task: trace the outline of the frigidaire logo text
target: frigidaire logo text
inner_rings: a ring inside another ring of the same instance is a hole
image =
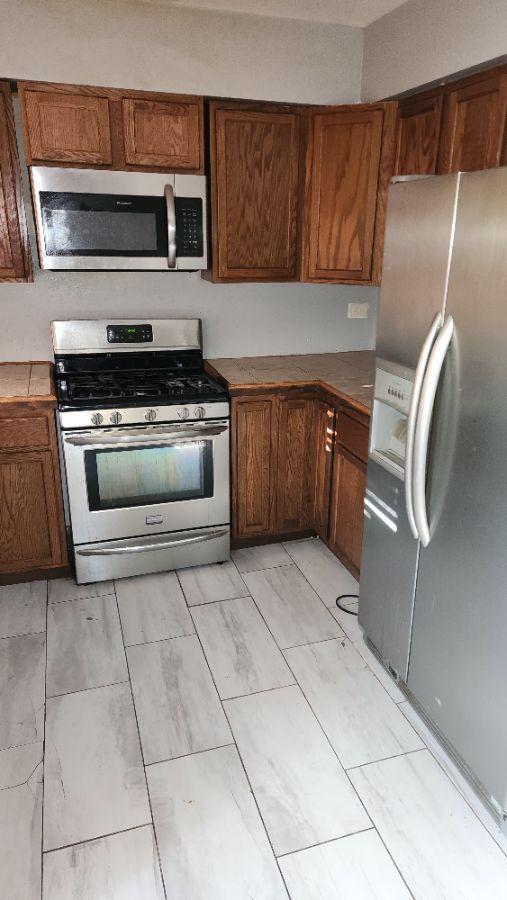
[[[123,205],[127,206],[128,205],[132,205],[132,201],[116,201],[116,205]]]

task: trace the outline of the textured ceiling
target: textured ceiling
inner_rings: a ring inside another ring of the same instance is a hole
[[[169,6],[209,9],[231,12],[269,16],[363,27],[403,4],[406,0],[145,0],[145,2],[151,2]]]

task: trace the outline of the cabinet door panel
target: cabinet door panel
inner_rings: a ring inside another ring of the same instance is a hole
[[[21,190],[21,183],[19,165],[16,148],[14,122],[11,97],[8,84],[0,82],[0,280],[27,280],[30,276],[29,249]]]
[[[383,110],[360,108],[356,110],[336,111],[312,114],[312,140],[313,144],[308,229],[308,274],[310,279],[369,281],[372,275],[373,249],[383,122]]]
[[[273,532],[274,471],[273,467],[276,433],[276,410],[274,398],[251,400],[233,400],[232,406],[233,418],[233,535],[239,537],[246,537],[250,535],[267,535]]]
[[[279,402],[278,423],[278,449],[276,462],[277,494],[276,531],[282,534],[306,530],[311,527],[311,468],[313,464],[311,439],[312,419],[312,401],[308,399],[284,399]]]
[[[440,173],[480,170],[501,165],[506,123],[507,105],[507,74],[496,74],[489,77],[477,77],[462,85],[451,86],[447,88],[445,100],[440,151],[438,168]]]
[[[13,571],[18,572],[44,566],[58,565],[62,560],[60,530],[52,451],[43,451],[12,453],[0,451],[0,571]]]
[[[414,174],[429,175],[435,174],[437,162],[443,99],[443,94],[439,92],[411,98],[399,102],[397,129],[395,175],[410,175]]]
[[[59,161],[86,164],[112,164],[112,155],[108,99],[91,95],[27,90],[23,93],[27,132],[27,162],[44,161]]]
[[[169,169],[189,169],[196,170],[200,168],[200,113],[198,101],[192,102],[166,101],[135,99],[124,99],[123,104],[123,117],[125,141],[125,159],[127,164],[134,165],[161,167]]]
[[[297,275],[297,235],[300,132],[300,114],[273,111],[261,112],[212,107],[212,122],[214,126],[212,137],[212,156],[215,174],[213,213],[214,219],[213,276],[218,280],[294,280]]]
[[[361,551],[362,544],[364,507],[364,497],[366,485],[366,466],[342,449],[337,447],[334,454],[333,478],[330,519],[330,544],[332,549],[358,573],[360,569]]]
[[[312,450],[315,460],[313,474],[312,504],[313,510],[313,527],[319,537],[326,540],[328,536],[330,498],[333,452],[335,412],[328,404],[322,401],[314,400]]]

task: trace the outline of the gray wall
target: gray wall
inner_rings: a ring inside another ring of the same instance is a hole
[[[129,87],[311,102],[339,102],[359,100],[362,45],[361,29],[228,14],[116,0],[66,0],[3,0],[0,36],[1,76]],[[201,316],[207,356],[282,354],[369,348],[373,346],[377,290],[373,288],[292,284],[211,285],[197,274],[141,273],[42,273],[36,264],[34,285],[0,285],[0,360],[39,359],[51,357],[49,322],[55,318]],[[354,301],[369,301],[370,317],[364,320],[347,320],[347,304]],[[33,247],[33,221],[29,222]]]
[[[411,0],[365,28],[362,95],[364,100],[381,99],[438,80],[453,73],[493,60],[507,52],[507,0]]]

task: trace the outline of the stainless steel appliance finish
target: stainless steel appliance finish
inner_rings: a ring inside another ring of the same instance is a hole
[[[504,713],[507,675],[505,586],[507,582],[507,484],[504,471],[504,453],[507,442],[507,305],[507,168],[392,185],[388,211],[391,253],[396,245],[404,275],[405,300],[397,315],[407,323],[409,349],[405,349],[403,329],[393,332],[392,344],[385,336],[382,352],[409,363],[413,360],[414,321],[436,326],[422,365],[418,395],[411,405],[413,428],[409,466],[405,460],[404,481],[411,480],[408,498],[413,504],[410,523],[401,482],[371,459],[368,466],[367,501],[373,499],[385,516],[366,517],[358,620],[385,662],[397,671],[415,703],[503,826],[507,831],[507,719]],[[426,243],[420,247],[422,257],[433,259],[449,257],[448,275],[438,296],[425,296],[425,289],[436,284],[434,271],[427,280],[421,279],[415,258],[407,268],[403,232],[416,228],[421,234],[421,206],[410,195],[415,187],[432,198],[425,211]],[[383,284],[380,305],[380,333],[386,336],[396,302],[388,284]],[[448,198],[453,181],[456,195],[454,219],[443,231],[438,194]],[[390,202],[401,191],[407,191],[404,205]],[[423,327],[419,333],[421,355],[424,343]],[[397,267],[394,254],[389,265]]]
[[[146,173],[47,167],[31,167],[30,174],[41,267],[46,269],[139,270],[199,270],[207,268],[207,193],[205,176],[162,173]]]
[[[54,322],[53,327],[59,408],[58,418],[78,582],[126,576],[224,560],[229,557],[230,537],[230,410],[226,392],[203,372],[200,320],[112,320],[95,322]]]

